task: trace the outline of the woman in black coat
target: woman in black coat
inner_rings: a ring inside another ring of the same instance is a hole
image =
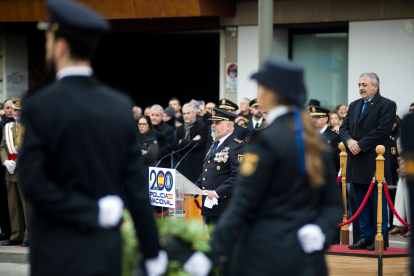
[[[212,239],[212,247],[218,263],[228,261],[229,275],[247,276],[256,275],[264,276],[277,275],[327,275],[327,270],[323,250],[328,247],[340,222],[343,210],[340,195],[336,185],[336,178],[329,151],[321,142],[317,133],[312,126],[310,119],[304,110],[298,107],[303,105],[306,98],[306,93],[303,83],[303,70],[289,61],[268,60],[262,70],[253,76],[259,83],[258,96],[259,100],[269,112],[267,119],[268,127],[253,134],[243,156],[240,156],[240,176],[235,187],[235,193],[229,207],[219,221]]]
[[[143,114],[138,121],[138,128],[139,132],[138,137],[138,144],[142,154],[144,158],[144,163],[147,169],[150,166],[155,166],[158,160],[159,148],[157,138],[157,134],[153,126],[149,117]]]

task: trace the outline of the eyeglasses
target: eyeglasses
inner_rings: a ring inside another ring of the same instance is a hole
[[[144,126],[148,125],[148,123],[139,123],[138,126]]]

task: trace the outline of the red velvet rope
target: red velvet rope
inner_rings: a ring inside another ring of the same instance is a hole
[[[201,204],[196,200],[198,199],[194,199],[194,201],[197,207],[201,210],[203,208],[199,205]]]
[[[384,184],[384,192],[386,196],[388,203],[390,207],[390,208],[396,217],[401,223],[407,227],[411,227],[411,225],[403,220],[399,215],[395,209],[390,198],[388,190],[387,184],[384,180],[383,186]]]
[[[339,175],[337,178],[337,185],[339,186],[341,181],[341,177]]]
[[[160,217],[169,213],[169,212],[174,210],[174,208],[170,208],[172,209],[169,209],[166,211],[162,213],[157,213],[156,212],[155,217]],[[181,202],[175,206],[177,207],[175,208],[178,208],[182,206],[183,202]]]
[[[341,227],[348,224],[352,222],[358,217],[365,205],[373,189],[375,180],[372,182],[371,183],[369,189],[362,203],[357,211],[354,215],[354,216],[350,218],[350,219],[345,222],[342,223],[337,226],[340,227]]]

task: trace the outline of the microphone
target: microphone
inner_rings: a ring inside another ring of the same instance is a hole
[[[183,157],[177,164],[174,169],[175,169],[179,166],[182,161],[187,155],[190,151],[191,151],[200,144],[198,143],[196,143]]]
[[[168,154],[161,158],[158,162],[155,167],[159,167],[158,166],[163,159],[169,156],[179,152],[183,150],[189,146],[190,146],[191,143],[189,143],[189,144],[181,149],[174,152]]]

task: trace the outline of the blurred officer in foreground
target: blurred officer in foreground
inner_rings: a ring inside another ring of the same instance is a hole
[[[303,106],[306,96],[302,68],[288,61],[267,60],[262,70],[252,76],[258,83],[258,98],[268,112],[268,127],[253,134],[249,143],[245,147],[243,161],[240,165],[240,177],[233,193],[233,199],[218,224],[212,238],[212,247],[217,257],[217,263],[225,261],[230,253],[230,275],[327,275],[327,271],[323,249],[327,248],[342,216],[342,203],[336,183],[336,175],[330,160],[330,153],[326,151],[306,112],[297,108]]]
[[[308,108],[312,119],[312,122],[317,131],[321,134],[325,141],[330,147],[332,151],[332,156],[335,162],[335,166],[336,172],[339,172],[340,160],[339,155],[341,150],[337,147],[341,141],[340,140],[339,132],[329,127],[328,123],[330,110],[322,107],[317,106],[313,106]]]
[[[404,170],[408,178],[406,178],[409,189],[411,216],[411,221],[413,221],[414,215],[414,114],[410,114],[404,118],[404,122],[401,128],[401,142],[403,151],[402,155],[405,159],[404,166]],[[410,273],[409,275],[414,275],[414,239],[412,239],[411,242],[410,252],[411,256]]]
[[[120,93],[100,83],[92,77],[93,71],[90,65],[90,58],[102,34],[109,30],[109,24],[95,13],[82,5],[67,0],[49,0],[46,5],[50,13],[50,22],[39,22],[38,28],[46,31],[46,64],[56,71],[56,82],[28,96],[23,102],[22,127],[26,129],[19,162],[21,186],[26,197],[33,205],[30,263],[32,276],[59,275],[121,275],[121,247],[120,224],[124,204],[120,195],[125,199],[135,224],[146,269],[149,275],[162,275],[168,262],[165,251],[159,251],[157,230],[148,198],[148,186],[142,173],[142,162],[136,137],[136,124],[131,114],[132,102]]]

